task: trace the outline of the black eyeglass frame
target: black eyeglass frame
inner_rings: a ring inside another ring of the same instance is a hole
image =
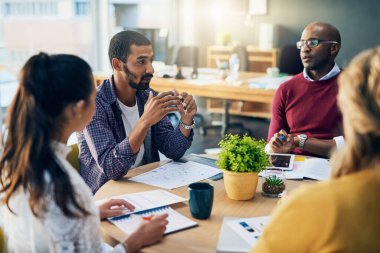
[[[310,48],[312,48],[316,47],[321,44],[340,44],[339,42],[331,40],[312,39],[311,39],[307,39],[309,40],[303,40],[296,42],[297,49],[301,49],[302,47],[306,45],[307,46]]]

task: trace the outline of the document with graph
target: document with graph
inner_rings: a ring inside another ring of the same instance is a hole
[[[129,180],[167,189],[172,189],[187,185],[192,183],[206,179],[221,173],[221,170],[210,166],[191,161],[185,162],[187,163],[173,162],[169,163],[148,172],[139,175],[135,177],[130,178]]]
[[[165,235],[179,231],[197,226],[197,223],[169,207],[168,205],[163,207],[155,208],[143,211],[133,213],[129,215],[119,217],[109,218],[107,219],[114,224],[123,231],[128,234],[130,234],[137,229],[139,225],[143,222],[144,219],[149,219],[153,215],[157,215],[167,213],[169,222],[164,233]]]

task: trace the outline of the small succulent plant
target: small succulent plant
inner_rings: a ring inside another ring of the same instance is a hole
[[[265,179],[265,183],[272,186],[279,186],[284,184],[283,179],[279,177],[275,176],[277,175],[274,175],[270,176],[266,178]]]
[[[271,176],[264,177],[264,181],[262,186],[263,194],[271,197],[276,197],[280,194],[285,190],[285,184],[284,179],[275,175],[269,175]]]

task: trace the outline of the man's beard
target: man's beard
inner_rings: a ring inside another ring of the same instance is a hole
[[[124,65],[124,71],[126,75],[129,80],[128,81],[129,86],[137,90],[146,90],[150,88],[150,81],[153,76],[152,74],[146,73],[141,77],[140,82],[141,83],[136,83],[131,80],[132,78],[137,79],[137,78],[138,77],[128,70],[127,66]]]

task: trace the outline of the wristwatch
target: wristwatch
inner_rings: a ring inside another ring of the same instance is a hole
[[[298,147],[302,149],[304,148],[304,145],[306,141],[308,138],[308,136],[304,134],[300,134],[299,136],[298,134],[299,144],[298,142]]]
[[[188,125],[184,123],[180,120],[180,123],[183,128],[187,130],[193,129],[195,126],[195,122],[194,119],[191,125]]]

